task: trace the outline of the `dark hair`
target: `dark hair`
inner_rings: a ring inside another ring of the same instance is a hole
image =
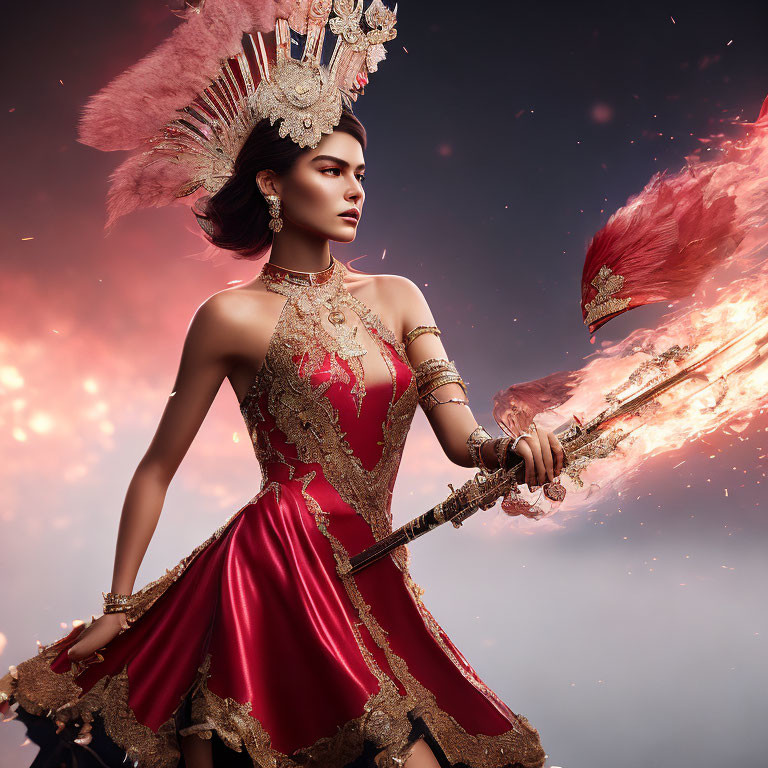
[[[255,260],[263,256],[272,243],[273,233],[268,226],[270,218],[267,204],[257,185],[256,176],[259,171],[269,169],[280,175],[289,171],[299,157],[308,150],[301,147],[288,136],[279,137],[279,123],[272,126],[266,117],[256,124],[236,158],[232,175],[217,193],[211,196],[202,198],[195,203],[194,212],[212,244],[220,248],[233,251],[233,258]],[[365,150],[367,141],[365,128],[345,103],[339,123],[333,130],[345,132],[356,138]]]

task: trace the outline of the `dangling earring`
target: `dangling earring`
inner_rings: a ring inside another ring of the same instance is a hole
[[[282,229],[283,221],[280,217],[280,198],[276,195],[266,195],[265,198],[268,203],[270,215],[269,228],[276,233]]]

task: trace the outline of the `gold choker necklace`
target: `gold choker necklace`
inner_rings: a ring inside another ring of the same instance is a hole
[[[308,272],[291,269],[279,266],[270,262],[266,262],[262,268],[262,277],[266,278],[271,281],[285,281],[295,285],[312,286],[321,285],[325,283],[333,277],[335,267],[337,263],[331,253],[329,266],[318,272]]]

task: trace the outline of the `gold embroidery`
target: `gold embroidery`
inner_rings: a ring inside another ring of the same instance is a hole
[[[87,724],[92,722],[96,713],[102,717],[106,734],[126,752],[130,760],[140,760],[141,764],[158,768],[176,768],[180,755],[176,742],[175,726],[173,716],[156,731],[138,722],[128,702],[128,681],[126,667],[118,675],[102,677],[84,696],[81,688],[75,683],[71,672],[56,674],[49,666],[59,652],[59,642],[44,649],[38,656],[19,665],[17,685],[13,691],[13,698],[30,713],[49,717],[60,723]]]
[[[395,400],[396,370],[384,342],[389,342],[408,367],[405,349],[375,313],[345,289],[343,279],[346,270],[340,262],[336,262],[337,273],[324,284],[309,287],[267,282],[266,287],[289,297],[256,386],[248,403],[244,403],[243,413],[260,460],[275,456],[275,449],[269,445],[259,421],[263,418],[258,403],[262,392],[267,392],[267,409],[281,431],[296,448],[298,458],[305,463],[320,463],[326,477],[344,501],[361,514],[368,524],[377,540],[391,532],[391,492],[402,455],[402,450],[416,407],[415,383],[412,377],[403,393]],[[330,351],[332,365],[339,348],[336,338],[324,331],[318,319],[318,306],[326,300],[329,291],[336,305],[349,307],[360,319],[379,349],[392,381],[392,393],[382,428],[383,439],[379,459],[372,469],[366,469],[349,444],[339,426],[337,412],[330,400],[323,396],[328,386],[326,382],[315,388],[309,378]],[[407,551],[401,550],[392,555],[401,568],[406,566]],[[300,369],[294,361],[295,355],[300,358]]]
[[[271,738],[257,719],[251,715],[252,706],[250,701],[242,704],[231,698],[221,698],[207,688],[211,658],[209,654],[199,671],[200,678],[192,700],[192,720],[202,720],[207,730],[215,730],[225,745],[234,751],[241,752],[243,745],[248,754],[260,768],[282,765],[284,755],[271,747]]]
[[[376,643],[384,652],[390,667],[408,692],[408,707],[423,719],[451,763],[459,762],[485,768],[498,768],[513,761],[527,768],[538,768],[543,764],[544,754],[537,732],[523,716],[517,715],[513,728],[497,736],[473,735],[466,732],[453,717],[439,708],[433,694],[411,674],[405,661],[391,650],[384,630],[375,618],[358,589],[353,576],[342,576],[345,588],[363,623]],[[425,624],[434,638],[468,681],[495,702],[498,698],[487,687],[464,670],[443,640],[436,622],[429,613],[430,622]],[[339,559],[349,558],[340,541],[325,530]],[[421,602],[417,587],[406,572],[406,580],[416,588],[411,591],[423,618],[428,612]],[[386,676],[383,691],[394,691],[388,695],[392,699],[401,699]]]
[[[323,391],[334,382],[350,383],[348,375],[339,363],[339,359],[345,360],[353,371],[354,383],[350,391],[356,401],[358,418],[365,393],[365,381],[362,358],[368,351],[356,338],[358,328],[348,325],[342,306],[344,297],[343,277],[346,271],[341,263],[332,258],[329,277],[320,282],[309,285],[298,283],[276,272],[268,262],[260,274],[260,278],[268,290],[287,296],[292,309],[299,321],[292,327],[300,332],[291,334],[291,324],[283,321],[284,344],[301,350],[303,357],[303,376],[311,377],[322,364],[327,353],[330,352],[330,379],[322,385]],[[327,311],[327,319],[333,332],[328,331],[322,321],[323,311]]]
[[[365,704],[361,715],[343,724],[333,735],[319,739],[311,745],[296,750],[289,756],[271,747],[270,738],[259,721],[250,714],[251,703],[240,704],[230,698],[221,698],[209,690],[206,681],[211,661],[210,654],[200,671],[201,675],[192,703],[193,719],[199,722],[186,730],[206,738],[214,730],[228,747],[238,752],[245,750],[258,768],[325,768],[345,765],[361,755],[367,739],[394,758],[408,751],[412,743],[408,738],[412,727],[409,718],[409,700],[389,691],[373,694]]]
[[[588,325],[608,315],[625,309],[631,300],[631,296],[621,299],[611,296],[622,288],[625,280],[624,276],[612,272],[611,268],[606,265],[602,265],[598,273],[590,283],[597,291],[595,297],[584,306],[587,312],[584,323]]]
[[[107,735],[117,744],[126,750],[128,757],[142,765],[150,765],[154,768],[173,768],[177,765],[180,754],[177,744],[174,717],[170,718],[160,726],[157,732],[138,722],[128,702],[128,679],[125,667],[120,674],[109,679],[103,687],[103,692],[97,692],[93,699],[90,692],[83,698],[92,700],[92,712],[98,710],[102,717]]]

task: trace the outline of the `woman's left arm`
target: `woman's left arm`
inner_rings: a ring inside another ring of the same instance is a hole
[[[392,306],[399,321],[396,331],[405,345],[408,358],[416,373],[419,387],[419,402],[446,456],[457,465],[468,467],[477,466],[477,458],[472,452],[470,436],[475,434],[474,442],[482,441],[483,432],[472,413],[462,379],[454,364],[449,359],[442,342],[441,335],[425,297],[417,285],[407,278],[388,274],[380,281],[381,301],[387,306]],[[518,441],[515,453],[525,460],[526,470],[525,481],[529,487],[535,487],[559,475],[563,465],[563,450],[555,434],[539,428],[533,434]],[[503,437],[483,441],[480,450],[482,462],[490,470],[500,467],[496,447]]]

